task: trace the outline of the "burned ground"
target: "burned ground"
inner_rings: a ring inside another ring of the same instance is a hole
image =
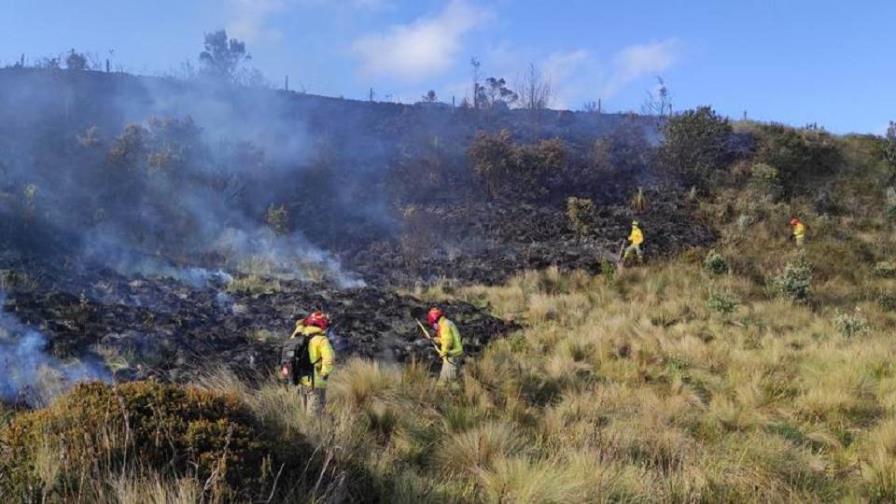
[[[109,364],[116,378],[126,380],[153,378],[184,383],[217,366],[226,366],[247,377],[266,377],[277,362],[279,343],[291,333],[295,320],[310,309],[322,308],[334,318],[333,339],[341,355],[356,355],[390,361],[436,361],[435,352],[419,332],[415,322],[429,306],[422,300],[375,288],[335,289],[298,281],[279,281],[277,292],[259,293],[226,292],[224,280],[212,279],[202,287],[164,278],[124,277],[104,268],[86,272],[83,265],[67,270],[32,263],[27,266],[4,264],[8,288],[3,310],[50,337],[48,350],[60,359],[96,356]],[[505,334],[512,326],[467,303],[448,303],[446,307],[465,331],[465,347],[475,354],[492,338]]]
[[[46,336],[48,352],[60,358],[94,357],[105,363],[119,380],[151,378],[182,383],[220,364],[248,376],[269,374],[280,341],[303,312],[319,307],[333,315],[340,353],[393,361],[436,360],[433,349],[420,337],[415,322],[432,301],[397,294],[395,290],[445,280],[493,285],[520,271],[552,266],[598,272],[602,260],[615,258],[633,217],[643,221],[648,238],[647,256],[657,258],[713,240],[710,228],[694,219],[695,211],[676,184],[661,184],[662,170],[655,162],[656,119],[617,114],[472,110],[358,102],[263,90],[233,89],[122,75],[0,70],[0,139],[0,201],[4,311]],[[467,352],[474,355],[491,339],[505,334],[514,327],[469,304],[455,303],[446,307],[463,330]],[[571,195],[593,202],[585,232],[570,222],[566,205]],[[640,184],[646,184],[647,205],[629,204]],[[488,169],[492,160],[509,168],[499,173]],[[233,287],[248,278],[257,288]],[[472,148],[479,142],[499,152]]]

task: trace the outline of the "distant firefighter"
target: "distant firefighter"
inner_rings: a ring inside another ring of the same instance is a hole
[[[641,246],[644,241],[644,235],[637,220],[634,220],[632,224],[631,232],[628,238],[628,242],[630,243],[624,252],[623,258],[623,262],[629,259],[633,254],[637,256],[638,263],[643,262],[643,254]]]
[[[442,367],[439,379],[442,382],[452,381],[457,379],[462,362],[463,354],[463,347],[460,333],[455,323],[447,318],[442,310],[436,307],[432,307],[427,314],[427,321],[435,331],[435,338],[439,346],[439,354],[442,359]]]
[[[790,221],[790,225],[792,229],[792,235],[797,246],[798,247],[802,248],[805,242],[806,228],[805,224],[797,217],[793,217]]]

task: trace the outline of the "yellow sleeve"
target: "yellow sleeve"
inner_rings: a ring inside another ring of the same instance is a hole
[[[440,322],[439,339],[440,337],[440,357],[444,357],[447,356],[451,348],[453,339],[453,335],[451,332],[449,324],[443,321],[444,322]]]
[[[335,362],[335,353],[328,338],[324,337],[318,338],[317,351],[318,356],[316,360],[319,359],[320,363],[319,373],[322,378],[326,379],[333,369]]]
[[[463,346],[461,336],[459,330],[456,325],[452,321],[451,325],[453,338],[453,353],[455,356],[463,353]]]

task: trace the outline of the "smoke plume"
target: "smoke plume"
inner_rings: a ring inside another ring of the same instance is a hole
[[[46,353],[47,339],[39,332],[24,325],[13,316],[0,310],[0,390],[0,400],[13,403],[23,403],[33,406],[45,405],[54,397],[79,382],[90,381],[111,381],[111,375],[101,363],[88,359],[62,361]],[[0,292],[0,306],[4,305],[5,295]]]

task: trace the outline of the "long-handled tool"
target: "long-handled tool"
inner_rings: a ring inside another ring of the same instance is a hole
[[[622,273],[624,269],[625,265],[625,252],[627,240],[622,240],[620,247],[619,253],[617,257],[616,265],[616,269],[618,273]]]
[[[415,321],[426,339],[432,344],[436,351],[441,355],[441,350],[436,344],[432,337],[428,331],[425,327],[419,320],[415,319]]]

